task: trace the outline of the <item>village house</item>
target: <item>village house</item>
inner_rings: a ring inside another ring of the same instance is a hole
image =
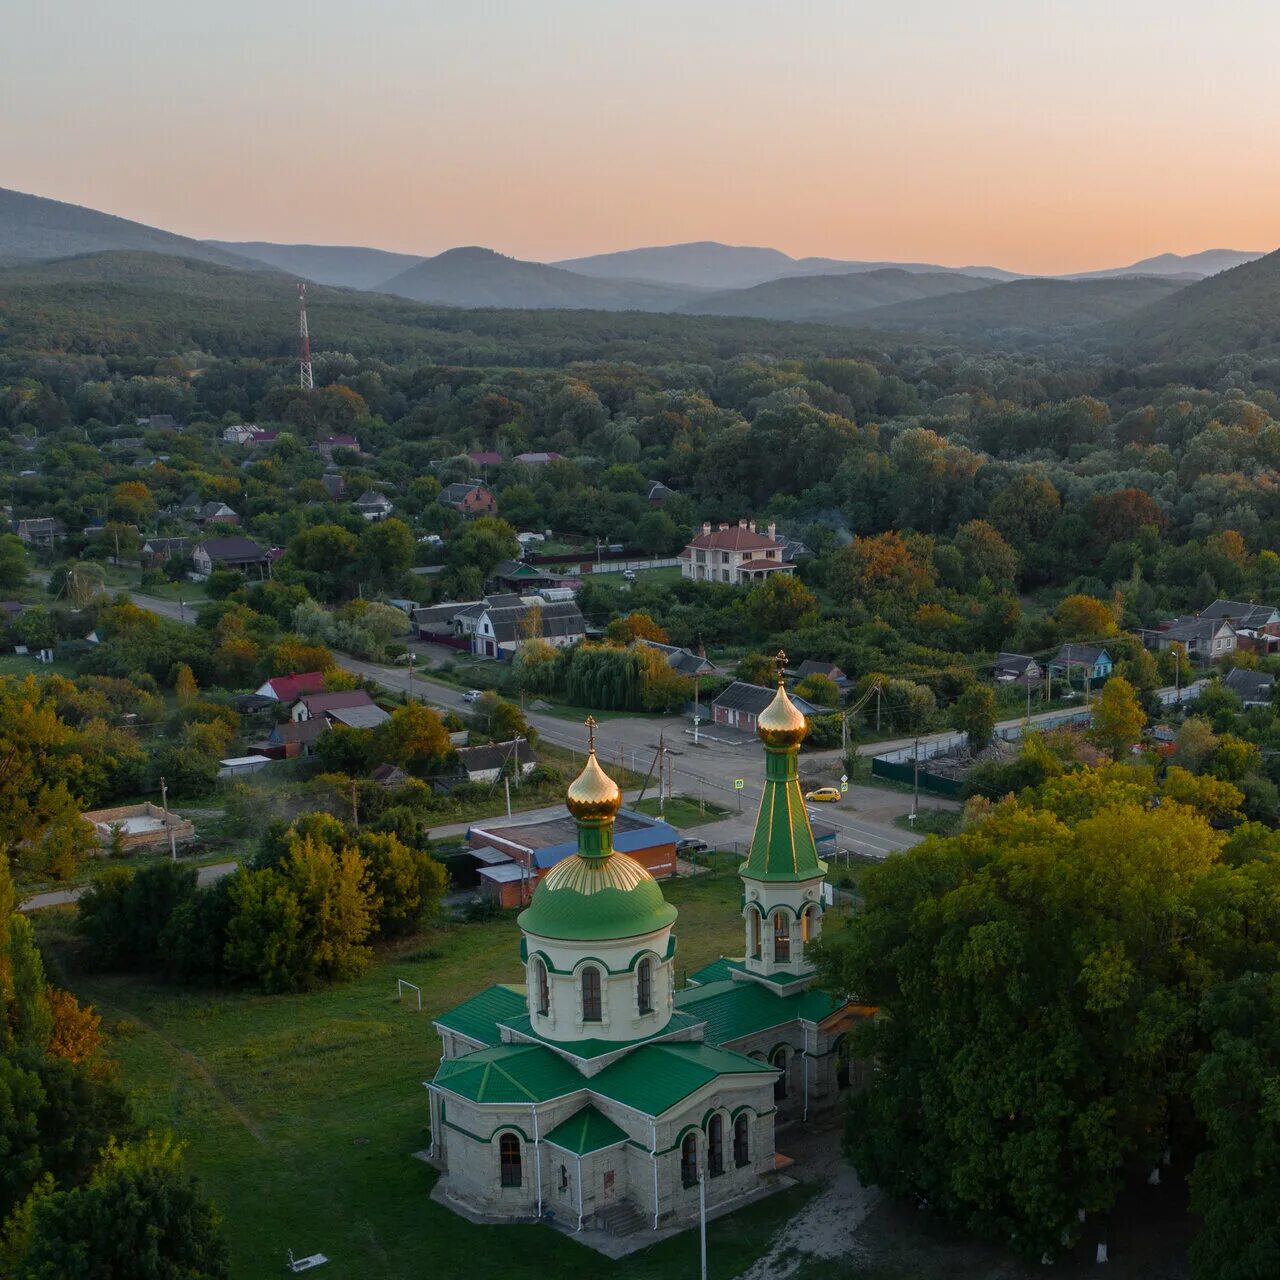
[[[554,461],[562,460],[563,456],[557,452],[541,452],[536,451],[522,453],[515,456],[514,461],[529,466],[541,466]]]
[[[385,495],[372,490],[366,490],[353,504],[365,519],[372,522],[385,519],[391,515],[394,509],[392,502]]]
[[[739,681],[735,681],[712,702],[712,718],[714,723],[749,733],[756,731],[759,717],[772,703],[776,690]],[[806,717],[821,713],[821,709],[794,695],[789,700]]]
[[[758,532],[754,521],[741,519],[735,527],[723,522],[714,531],[710,522],[704,522],[701,532],[680,553],[682,577],[698,581],[714,581],[735,584],[753,584],[776,572],[791,574],[796,566],[784,557],[782,541],[776,536],[776,525],[770,522],[765,533]]]
[[[691,650],[638,637],[633,644],[654,649],[663,654],[672,670],[681,676],[696,678],[720,674],[718,668],[702,654],[696,653]]]
[[[373,699],[365,689],[356,690],[324,691],[303,694],[291,707],[290,715],[294,723],[328,716],[333,718],[337,712],[374,706]]]
[[[144,542],[140,550],[140,556],[144,566],[155,567],[174,559],[181,559],[189,555],[191,548],[189,539],[185,537],[151,537]]]
[[[216,501],[210,501],[201,505],[194,515],[195,522],[203,526],[214,524],[238,525],[240,517],[227,503]]]
[[[844,670],[834,663],[818,660],[809,659],[800,663],[795,672],[795,677],[799,682],[813,675],[820,675],[832,681],[842,693],[851,682]]]
[[[997,683],[1009,683],[1034,684],[1043,677],[1043,669],[1034,657],[1001,651],[997,655],[994,665],[994,678]]]
[[[657,508],[663,507],[669,498],[675,496],[676,492],[661,481],[649,480],[647,486],[646,499],[650,506]]]
[[[533,772],[539,762],[527,739],[520,737],[511,740],[460,749],[455,753],[468,782],[486,784],[496,783],[504,774],[508,777],[523,779]]]
[[[257,430],[256,425],[243,423],[227,426],[222,433],[222,440],[227,443],[243,445],[249,443]]]
[[[324,672],[316,671],[272,677],[255,691],[255,695],[290,705],[297,701],[303,694],[323,692],[324,688]]]
[[[1096,682],[1104,680],[1112,674],[1113,661],[1107,650],[1099,646],[1075,643],[1069,643],[1063,645],[1048,667],[1050,677],[1054,679],[1066,678],[1070,680],[1073,675],[1084,681]]]
[[[1228,672],[1222,679],[1222,686],[1240,697],[1245,709],[1253,707],[1271,705],[1273,688],[1275,677],[1270,674],[1237,667]]]
[[[467,456],[472,464],[482,469],[492,466],[500,465],[503,461],[503,455],[496,451],[472,451]]]
[[[52,547],[56,541],[65,535],[65,527],[62,521],[53,517],[34,517],[20,520],[16,526],[16,534],[21,541],[31,546]]]
[[[494,495],[484,486],[474,482],[454,482],[445,487],[437,497],[437,501],[466,515],[492,515],[497,513],[498,505]]]
[[[514,604],[485,601],[474,618],[470,648],[475,656],[508,659],[514,655],[523,640],[537,638],[557,648],[569,647],[585,638],[586,623],[576,601],[545,601],[535,597],[514,597]]]
[[[149,416],[136,417],[135,422],[136,427],[158,430],[176,430],[178,425],[173,414],[154,414]]]
[[[1237,643],[1236,631],[1226,618],[1208,618],[1192,615],[1174,619],[1160,624],[1156,628],[1141,630],[1138,634],[1147,648],[1162,651],[1168,650],[1174,643],[1181,643],[1191,661],[1203,663],[1212,661],[1235,650]]]
[[[335,434],[319,442],[316,446],[317,450],[326,462],[332,462],[334,450],[341,448],[348,449],[358,453],[361,449],[359,439],[349,434]]]
[[[241,536],[233,535],[206,539],[196,544],[191,553],[196,581],[207,579],[215,568],[222,567],[243,571],[247,574],[252,570],[256,570],[259,578],[266,578],[270,560],[268,554],[254,540]]]
[[[292,759],[311,755],[317,739],[331,727],[329,720],[322,716],[314,719],[290,722],[273,726],[265,742],[257,747],[262,753],[274,758]]]

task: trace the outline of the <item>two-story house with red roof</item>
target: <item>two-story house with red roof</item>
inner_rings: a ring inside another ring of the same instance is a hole
[[[791,574],[796,566],[784,556],[784,541],[777,536],[775,524],[771,522],[765,532],[758,531],[754,521],[743,519],[733,526],[722,522],[715,530],[709,522],[704,522],[701,531],[680,554],[682,577],[698,581],[709,581],[752,585],[777,572]]]

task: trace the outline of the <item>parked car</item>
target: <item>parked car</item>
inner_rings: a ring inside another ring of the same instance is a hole
[[[675,847],[678,856],[688,856],[706,851],[709,847],[706,841],[694,838],[688,838],[678,841]]]
[[[482,690],[470,689],[463,694],[463,701],[467,703],[472,703],[476,702],[482,698],[483,694]]]
[[[811,802],[838,802],[841,798],[841,793],[837,787],[822,787],[806,793],[805,800]]]
[[[635,570],[628,569],[623,571],[622,577],[627,582],[635,581],[637,576]]]

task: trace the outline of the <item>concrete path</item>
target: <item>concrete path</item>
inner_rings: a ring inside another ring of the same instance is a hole
[[[68,905],[73,903],[86,892],[90,886],[80,886],[73,888],[44,892],[33,895],[23,900],[19,905],[20,911],[33,911],[48,907]],[[198,884],[203,887],[208,885],[238,869],[240,863],[232,861],[224,863],[206,865],[198,868]]]

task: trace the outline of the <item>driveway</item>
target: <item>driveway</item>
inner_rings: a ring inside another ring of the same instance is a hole
[[[26,912],[54,906],[73,905],[91,886],[79,886],[74,888],[44,892],[33,895],[23,900],[19,905],[19,910]],[[202,888],[237,870],[240,864],[234,861],[224,863],[204,865],[198,869],[198,883]]]

